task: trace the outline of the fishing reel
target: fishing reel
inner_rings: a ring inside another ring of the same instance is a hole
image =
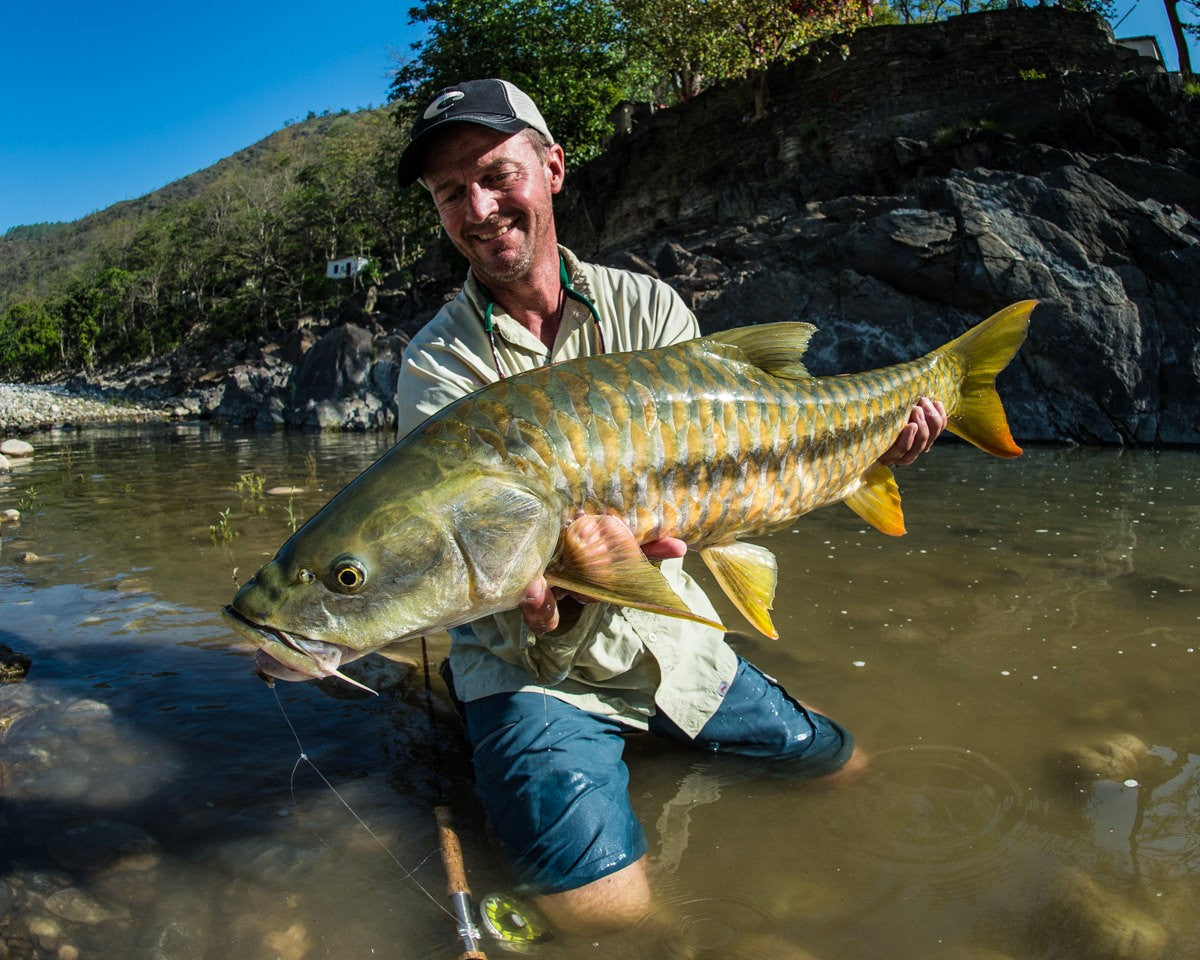
[[[498,948],[506,952],[523,954],[531,951],[538,945],[551,939],[551,934],[547,924],[534,907],[509,894],[493,893],[483,897],[479,904],[480,926],[483,932],[496,943]]]

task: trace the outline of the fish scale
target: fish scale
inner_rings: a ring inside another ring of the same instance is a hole
[[[478,402],[462,401],[455,418],[468,425],[482,423],[473,436],[497,435],[490,428],[501,410],[517,424],[524,445],[496,446],[497,459],[524,460],[529,471],[547,473],[562,499],[565,520],[581,513],[612,513],[624,519],[641,543],[671,535],[697,548],[738,535],[766,533],[817,507],[842,499],[869,465],[891,445],[919,396],[942,400],[952,416],[964,367],[948,359],[938,364],[925,358],[884,370],[836,377],[785,380],[756,371],[753,380],[700,340],[659,360],[635,354],[604,355],[544,368],[511,381]],[[529,396],[553,398],[553,415],[531,409]]]

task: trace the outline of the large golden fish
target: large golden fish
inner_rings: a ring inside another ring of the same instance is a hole
[[[1005,307],[958,338],[918,359],[865,373],[813,378],[800,363],[814,328],[801,322],[744,327],[658,349],[581,358],[542,368],[483,387],[440,411],[399,442],[306,522],[237,594],[225,614],[257,646],[261,671],[291,679],[339,674],[340,665],[386,645],[515,608],[526,586],[544,571],[548,583],[600,600],[696,619],[638,546],[666,536],[681,538],[700,555],[737,608],[764,635],[777,636],[770,614],[777,578],[775,559],[765,547],[741,540],[775,530],[816,507],[842,501],[882,532],[899,536],[905,529],[893,473],[876,462],[898,435],[918,397],[943,401],[949,430],[993,455],[1019,456],[993,382],[1023,342],[1034,300]]]

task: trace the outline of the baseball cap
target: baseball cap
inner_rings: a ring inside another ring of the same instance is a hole
[[[414,122],[409,143],[400,157],[398,173],[400,186],[408,186],[419,178],[425,150],[433,133],[450,123],[472,123],[507,133],[516,133],[527,128],[535,129],[553,143],[553,139],[541,114],[531,98],[510,82],[493,78],[468,81],[442,89],[431,100]]]

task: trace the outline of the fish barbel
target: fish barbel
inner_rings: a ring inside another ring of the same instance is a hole
[[[740,539],[772,532],[817,507],[841,501],[886,535],[906,532],[893,472],[877,462],[898,435],[920,396],[943,402],[949,430],[991,454],[1010,458],[1022,453],[1012,438],[994,382],[1024,340],[1034,300],[1007,307],[924,357],[865,373],[814,378],[800,362],[815,328],[802,322],[748,326],[652,350],[583,357],[492,383],[452,403],[403,438],[324,506],[241,588],[225,611],[231,623],[257,645],[261,672],[288,679],[340,675],[339,665],[385,646],[517,607],[524,590],[541,573],[550,584],[599,600],[710,623],[687,608],[638,545],[674,536],[700,555],[732,602],[758,631],[777,637],[770,615],[777,579],[776,559],[765,547]]]

